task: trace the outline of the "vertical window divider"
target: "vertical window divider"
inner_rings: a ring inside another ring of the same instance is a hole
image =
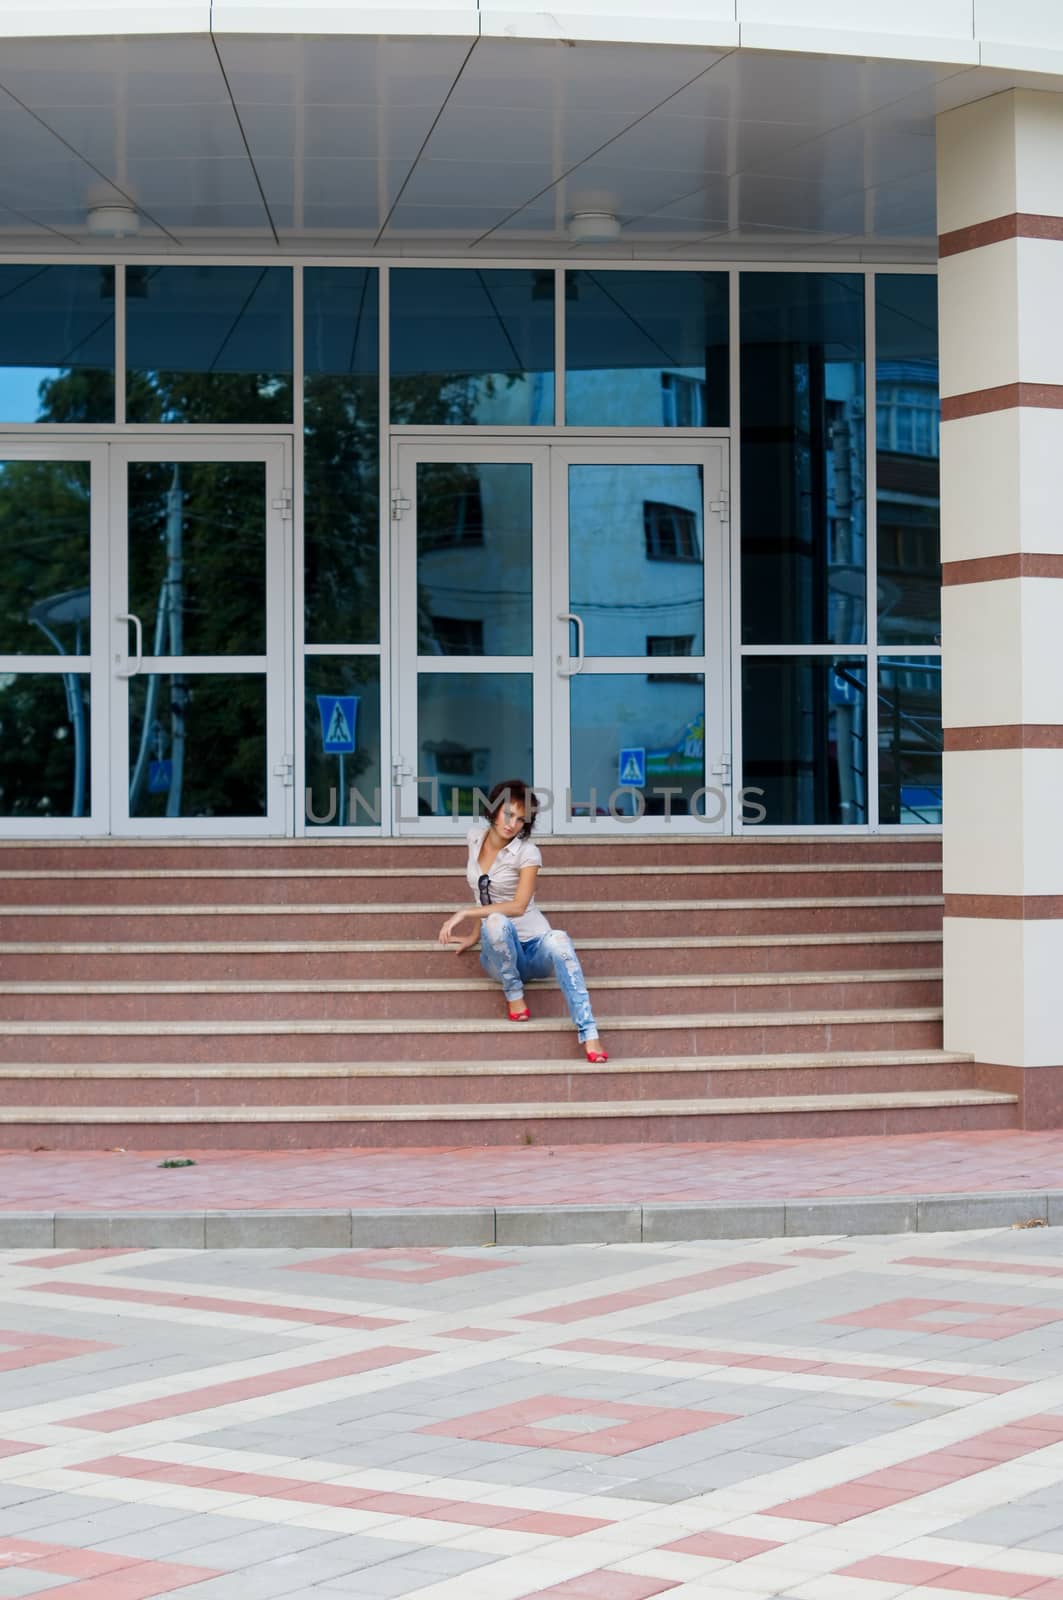
[[[292,381],[293,452],[292,463],[292,606],[293,672],[291,689],[294,769],[294,832],[297,837],[306,834],[306,738],[303,725],[305,717],[305,370],[303,265],[295,262],[292,268],[292,324],[293,328]]]
[[[729,469],[730,520],[728,530],[728,554],[730,585],[730,685],[732,808],[732,833],[745,832],[746,825],[741,806],[735,807],[734,797],[742,790],[743,734],[742,707],[743,703],[744,645],[742,629],[741,558],[741,315],[740,272],[731,266],[728,270],[729,282],[729,424],[730,428]]]
[[[559,428],[566,425],[566,315],[567,311],[566,288],[567,280],[565,267],[556,267],[554,277],[555,315],[554,342],[555,390],[554,409],[554,425]]]
[[[879,788],[878,701],[878,653],[877,620],[878,613],[877,548],[877,351],[876,313],[877,274],[872,268],[867,270],[865,278],[865,464],[865,580],[867,664],[866,770],[868,823],[871,831],[877,831],[880,825]]]
[[[116,425],[125,425],[126,419],[126,268],[124,263],[115,263],[114,270],[114,419]]]
[[[390,267],[382,264],[378,269],[378,409],[379,451],[378,479],[379,513],[379,598],[378,613],[381,767],[381,807],[380,830],[387,836],[395,833],[393,806],[395,791],[392,783],[393,739],[397,710],[393,696],[393,627],[392,606],[393,582],[391,498],[395,486],[392,482],[390,401]]]

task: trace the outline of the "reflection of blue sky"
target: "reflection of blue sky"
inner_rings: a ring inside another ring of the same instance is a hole
[[[42,382],[57,376],[57,368],[0,367],[0,421],[13,423],[37,421],[40,416],[40,400],[39,389]]]

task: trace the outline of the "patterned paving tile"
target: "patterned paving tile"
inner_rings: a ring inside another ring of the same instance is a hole
[[[889,1600],[895,1595],[1063,1597],[1063,1268],[1055,1234],[1003,1231],[936,1236],[932,1252],[901,1238],[479,1251],[73,1251],[0,1254],[0,1600],[41,1593],[81,1600],[140,1600],[185,1593],[199,1600],[313,1600],[348,1594],[362,1600],[653,1600]]]

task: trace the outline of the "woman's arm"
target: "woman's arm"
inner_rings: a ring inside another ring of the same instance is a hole
[[[515,895],[510,901],[482,906],[468,906],[457,911],[445,922],[438,935],[438,941],[443,944],[455,942],[455,930],[464,919],[471,918],[481,921],[495,912],[515,919],[523,915],[534,893],[538,866],[529,866],[521,869]],[[473,941],[463,941],[462,948],[470,948]]]

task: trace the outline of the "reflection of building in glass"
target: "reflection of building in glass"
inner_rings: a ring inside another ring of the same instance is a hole
[[[940,530],[938,369],[936,360],[879,361],[877,368],[877,465],[879,632],[882,642],[939,644],[940,584]]]

